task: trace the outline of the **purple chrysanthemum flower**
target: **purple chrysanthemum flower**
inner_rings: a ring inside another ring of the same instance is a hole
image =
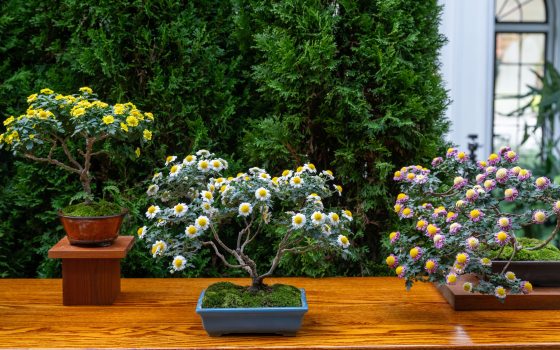
[[[489,164],[485,161],[477,161],[476,164],[477,164],[477,168],[481,170],[484,170],[488,165]]]
[[[529,179],[532,175],[531,171],[526,169],[521,169],[518,174],[517,176],[518,180],[523,181]]]
[[[454,157],[458,152],[459,151],[455,148],[449,148],[446,153],[446,157],[449,158]]]
[[[470,189],[465,192],[465,198],[467,201],[472,203],[473,202],[479,197],[479,194],[477,190],[473,189]]]
[[[515,163],[519,158],[519,157],[516,152],[510,150],[506,152],[505,151],[504,158],[510,163]]]
[[[459,189],[467,185],[468,181],[468,180],[460,176],[456,177],[455,176],[454,181],[453,188],[458,189]]]
[[[517,198],[519,194],[517,189],[515,188],[509,188],[504,191],[504,199],[507,201],[513,201]]]
[[[500,155],[495,153],[492,153],[488,158],[488,164],[492,166],[497,164],[501,159]]]
[[[496,187],[496,181],[491,179],[484,181],[483,186],[486,192],[490,192],[491,191]]]
[[[494,166],[487,166],[485,170],[486,174],[491,174],[495,172],[496,172],[497,168]]]
[[[533,213],[532,218],[533,223],[537,224],[541,224],[545,223],[547,219],[547,215],[546,214],[543,210],[537,210]]]
[[[502,156],[504,156],[504,154],[512,150],[511,149],[509,146],[501,146],[499,150],[499,154]]]
[[[505,231],[509,231],[511,228],[511,219],[510,219],[506,217],[500,217],[497,221],[497,225],[499,226],[501,230]]]
[[[398,277],[400,278],[404,278],[407,270],[407,267],[402,265],[400,266],[398,266],[395,271],[396,272]]]
[[[430,274],[431,274],[437,271],[438,266],[438,262],[436,260],[432,259],[428,259],[425,264],[424,269]]]
[[[510,174],[507,168],[501,168],[497,170],[495,176],[497,182],[503,184],[509,179]]]
[[[469,157],[465,152],[461,151],[462,152],[458,152],[455,157],[456,159],[459,163],[463,163],[467,161],[469,158]]]
[[[560,214],[560,201],[556,201],[553,205],[553,210],[556,214]]]
[[[444,236],[440,234],[436,234],[433,238],[433,240],[435,248],[440,249],[444,246],[445,242],[445,236]]]
[[[437,157],[433,159],[431,163],[432,167],[436,167],[442,163],[443,162],[443,158],[441,157]]]
[[[394,231],[389,234],[390,243],[393,244],[399,240],[400,236],[400,232],[398,231]]]
[[[510,169],[511,174],[517,177],[522,169],[521,167],[517,166],[514,167]]]
[[[428,181],[428,177],[427,176],[423,174],[420,174],[416,176],[413,181],[418,184],[423,184],[427,182]]]
[[[414,213],[413,209],[406,207],[399,212],[399,216],[403,218],[411,218],[414,214]]]
[[[461,275],[462,274],[465,272],[465,265],[460,264],[456,263],[453,266],[453,271],[457,274]]]
[[[551,183],[550,179],[549,179],[546,177],[540,177],[535,180],[535,185],[539,190],[543,190],[549,187]]]
[[[531,283],[527,281],[522,281],[520,285],[521,289],[524,294],[528,294],[532,292],[533,291],[533,287]]]
[[[469,264],[470,258],[469,254],[466,252],[461,252],[456,255],[455,265],[456,263],[465,267]]]
[[[453,272],[450,272],[446,277],[446,283],[449,285],[455,285],[457,281],[457,274]]]
[[[500,246],[504,246],[510,241],[510,237],[508,233],[504,231],[500,231],[496,233],[495,232],[494,238],[495,236],[495,242]]]
[[[423,253],[423,251],[421,247],[415,246],[417,247],[412,248],[409,253],[410,257],[415,261],[417,261],[422,257]]]
[[[409,200],[409,196],[404,193],[399,193],[397,197],[396,203],[402,203],[400,204],[407,202]]]
[[[458,223],[454,223],[450,225],[450,230],[449,230],[451,234],[455,234],[459,232],[462,228],[462,225]]]
[[[446,222],[448,223],[454,221],[458,216],[458,214],[453,212],[448,212],[446,218]]]
[[[447,210],[442,206],[435,208],[433,213],[432,216],[433,218],[437,218],[440,216],[445,217],[447,214]]]
[[[466,241],[466,243],[467,247],[471,250],[476,250],[479,246],[480,243],[479,240],[475,237],[470,236]]]
[[[386,262],[387,264],[390,268],[394,268],[398,266],[398,258],[396,255],[392,254],[391,254],[386,258]]]
[[[421,219],[417,222],[416,227],[416,229],[420,231],[425,231],[428,225],[428,222],[426,220],[422,219]]]
[[[469,212],[469,217],[471,221],[476,222],[480,221],[484,216],[484,214],[481,210],[477,209],[474,209]]]
[[[485,181],[485,180],[487,176],[485,173],[481,173],[483,174],[478,174],[475,179],[478,184],[479,184]]]
[[[424,209],[429,210],[433,208],[433,205],[430,203],[423,203],[422,206]]]

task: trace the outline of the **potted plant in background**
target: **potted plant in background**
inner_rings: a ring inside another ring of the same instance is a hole
[[[227,162],[206,151],[202,150],[181,160],[174,156],[167,157],[165,171],[156,173],[146,193],[154,198],[154,204],[147,209],[148,224],[138,230],[139,236],[152,244],[151,252],[154,257],[169,257],[171,271],[180,271],[191,266],[191,259],[203,248],[210,248],[226,267],[244,270],[251,277],[251,284],[245,287],[226,283],[217,283],[202,291],[197,308],[207,332],[213,336],[229,333],[276,333],[293,336],[300,326],[302,318],[307,309],[305,291],[288,285],[267,285],[264,280],[272,275],[285,254],[297,254],[313,250],[340,250],[345,254],[349,254],[348,225],[352,218],[351,211],[328,210],[324,208],[322,200],[342,191],[341,186],[329,184],[334,178],[331,171],[317,172],[313,164],[307,164],[294,171],[284,171],[281,177],[272,177],[264,169],[252,168],[246,173],[241,173],[234,177],[225,178],[219,175],[228,167]],[[256,244],[274,244],[275,250],[270,266],[262,271],[248,253],[250,246]],[[239,227],[239,231],[231,233],[230,227]]]
[[[68,206],[59,211],[60,218],[71,244],[84,245],[108,245],[117,238],[119,229],[127,210],[105,200],[95,201],[92,187],[93,175],[91,171],[93,158],[102,153],[110,154],[113,148],[107,146],[107,141],[111,139],[122,141],[135,139],[144,142],[152,140],[152,133],[148,128],[154,119],[152,113],[143,113],[132,103],[110,105],[99,100],[90,87],[81,87],[78,94],[63,95],[46,88],[26,98],[29,106],[26,112],[18,117],[11,116],[3,122],[7,132],[0,134],[0,146],[12,150],[14,154],[35,161],[54,165],[76,175],[84,190],[73,198],[84,199],[83,203]]]
[[[452,148],[448,150],[446,156],[433,159],[431,170],[420,166],[404,167],[395,173],[394,180],[400,182],[402,192],[398,196],[394,208],[401,220],[397,231],[390,233],[389,239],[393,252],[386,260],[387,264],[394,269],[397,275],[405,280],[408,289],[416,281],[428,281],[450,286],[460,283],[464,291],[495,295],[499,300],[504,300],[508,294],[529,294],[533,288],[531,281],[525,280],[522,271],[516,272],[512,263],[516,255],[544,248],[557,235],[560,225],[560,188],[545,177],[534,177],[529,170],[516,165],[519,156],[508,147],[503,147],[498,154],[491,154],[486,161],[472,162],[465,153]],[[516,235],[522,227],[529,225],[541,225],[552,219],[557,223],[547,240],[537,245],[528,246]],[[510,203],[523,203],[523,210],[514,211]],[[506,260],[499,265],[492,259]],[[537,265],[537,270],[544,267]]]

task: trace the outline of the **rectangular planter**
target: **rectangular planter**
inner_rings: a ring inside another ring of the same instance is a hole
[[[300,288],[302,307],[274,307],[252,308],[202,308],[202,301],[206,290],[202,291],[197,304],[196,311],[201,317],[206,332],[211,336],[220,336],[225,334],[240,333],[262,333],[279,334],[285,336],[294,336],[301,326],[302,321],[304,314],[308,311],[305,290]]]
[[[507,270],[514,272],[518,278],[529,281],[533,286],[550,287],[560,287],[560,261],[512,261]],[[495,272],[501,272],[507,261],[492,261],[492,270]]]

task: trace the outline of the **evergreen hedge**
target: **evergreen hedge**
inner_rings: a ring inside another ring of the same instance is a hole
[[[168,154],[187,154],[191,149],[207,148],[232,161],[232,171],[256,164],[275,174],[310,160],[320,168],[333,170],[344,186],[346,203],[339,203],[356,212],[360,261],[346,261],[317,254],[289,258],[278,272],[289,275],[350,275],[386,273],[380,265],[381,237],[390,229],[391,209],[396,189],[391,180],[393,171],[407,164],[428,162],[443,146],[442,136],[448,128],[443,113],[448,100],[438,70],[438,52],[445,40],[438,32],[440,8],[436,0],[419,1],[399,0],[276,0],[186,1],[172,0],[4,0],[0,5],[0,109],[5,116],[25,110],[25,97],[43,87],[66,93],[88,85],[107,102],[136,101],[139,108],[156,114],[155,145],[147,149],[138,160],[131,150],[130,156],[102,160],[96,165],[104,180],[118,185],[122,191],[112,195],[133,209],[124,231],[131,234],[140,223],[147,203],[142,193],[154,167]],[[54,215],[77,190],[77,185],[57,170],[19,160],[0,151],[0,276],[54,276],[59,273],[57,263],[46,258],[46,250],[64,234]],[[124,272],[126,276],[164,276],[166,271],[150,257],[140,242],[125,261]],[[190,276],[222,274],[220,264],[208,254],[201,256]],[[261,259],[270,259],[266,247],[262,247]]]

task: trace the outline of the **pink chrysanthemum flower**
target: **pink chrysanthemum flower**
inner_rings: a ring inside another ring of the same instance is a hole
[[[397,197],[396,203],[402,203],[400,204],[407,202],[409,200],[409,196],[404,193],[399,193]]]
[[[412,248],[409,252],[410,257],[415,261],[417,261],[422,257],[423,251],[421,247],[415,246],[417,247]]]
[[[394,181],[399,181],[403,180],[404,176],[405,176],[402,171],[395,171],[393,178]]]
[[[437,218],[440,216],[446,217],[447,211],[444,206],[440,206],[436,208],[435,208],[433,213],[432,216],[433,218]]]
[[[471,250],[476,250],[479,246],[479,240],[475,237],[470,236],[466,241],[467,247]]]
[[[390,254],[386,259],[386,263],[390,268],[394,268],[398,266],[398,257],[393,254]]]
[[[484,214],[481,210],[477,209],[474,209],[469,212],[469,217],[471,221],[476,222],[480,221],[484,216]]]
[[[427,226],[428,226],[428,222],[426,220],[422,219],[420,221],[419,219],[416,225],[416,229],[420,231],[425,231]]]
[[[537,210],[533,213],[532,217],[533,223],[538,224],[542,224],[546,222],[547,218],[547,216],[545,212],[541,210]]]
[[[521,167],[517,166],[514,167],[510,169],[511,174],[517,177],[522,169]]]
[[[510,241],[510,237],[508,233],[504,231],[499,231],[494,235],[495,241],[499,246],[504,246]]]
[[[422,206],[424,209],[429,210],[433,208],[433,205],[430,203],[423,203]]]
[[[486,175],[487,173],[488,175],[493,173],[496,172],[497,168],[494,166],[489,166],[485,168]]]
[[[435,273],[436,272],[438,267],[438,263],[436,260],[432,259],[428,259],[425,264],[424,268],[428,273],[429,274]]]
[[[539,190],[543,190],[549,187],[551,183],[550,179],[549,179],[546,177],[540,177],[535,180],[535,185]]]
[[[456,257],[455,263],[463,266],[467,266],[470,260],[470,257],[468,253],[466,252],[461,252],[457,254]]]
[[[445,236],[444,236],[440,234],[436,234],[433,238],[433,240],[435,248],[440,249],[444,246],[445,242]]]
[[[462,200],[458,200],[455,205],[456,208],[462,208],[466,203],[466,202]]]
[[[510,163],[515,163],[519,158],[519,157],[516,152],[510,150],[506,152],[505,151],[504,158]]]
[[[449,230],[451,234],[455,234],[459,232],[462,228],[462,225],[459,223],[454,223],[450,225],[450,230]]]
[[[560,212],[560,201],[556,201],[553,205],[553,209],[556,214],[559,214]]]
[[[446,284],[449,285],[455,285],[457,281],[457,277],[458,277],[456,273],[452,272],[450,272],[446,277]]]
[[[478,184],[479,184],[485,181],[485,180],[487,176],[487,175],[483,173],[484,174],[478,174],[475,179]]]
[[[426,229],[426,236],[433,238],[435,235],[440,233],[440,228],[433,224],[429,224]]]
[[[497,225],[499,226],[501,230],[508,231],[511,229],[511,219],[510,219],[506,217],[500,217],[497,221]]]
[[[502,156],[504,156],[504,154],[511,150],[511,147],[507,146],[504,146],[500,147],[500,148],[498,153]]]
[[[469,158],[469,157],[465,152],[461,151],[457,153],[455,157],[456,159],[459,163],[463,163],[467,161]]]
[[[431,163],[432,167],[436,167],[442,163],[443,162],[443,158],[441,157],[437,157],[433,159]]]
[[[521,289],[524,294],[528,294],[532,292],[533,291],[533,287],[531,283],[527,281],[522,281],[520,285]]]
[[[470,189],[465,192],[465,198],[467,201],[472,203],[473,202],[479,197],[478,191],[474,189]]]
[[[505,299],[507,295],[507,292],[505,288],[501,286],[499,286],[495,288],[495,293],[494,293],[497,298],[501,299]]]
[[[497,170],[495,176],[497,182],[503,184],[509,179],[509,173],[508,169],[504,168],[501,168]]]
[[[394,231],[389,234],[390,243],[393,244],[399,240],[400,236],[400,232],[398,231]]]
[[[485,161],[477,161],[476,164],[477,164],[477,168],[481,170],[484,170],[488,165],[489,164]]]
[[[523,181],[529,179],[532,175],[531,171],[526,169],[521,169],[518,174],[517,176],[518,180]]]
[[[465,270],[465,266],[457,263],[456,262],[453,266],[453,271],[457,274],[461,275],[464,274]]]
[[[504,199],[507,201],[513,201],[518,197],[519,193],[517,189],[515,188],[509,188],[504,191]]]
[[[467,179],[464,178],[460,176],[456,177],[455,176],[454,181],[453,188],[458,189],[462,188],[463,187],[468,183]]]
[[[448,223],[454,221],[458,216],[458,214],[454,212],[448,212],[446,218],[446,222]]]
[[[480,264],[487,267],[491,267],[492,266],[492,262],[490,258],[485,257],[480,259]]]
[[[400,214],[403,209],[403,208],[402,204],[398,203],[397,202],[394,206],[394,210],[395,212]]]
[[[497,153],[492,153],[488,158],[488,164],[492,166],[497,164],[501,159],[500,155],[496,154]]]
[[[415,177],[414,182],[418,184],[423,184],[427,182],[428,181],[428,177],[426,175],[420,174]]]
[[[446,157],[449,158],[454,157],[458,152],[459,151],[455,148],[449,148],[446,153]]]
[[[485,181],[484,180],[483,186],[486,192],[488,192],[492,190],[496,187],[496,181],[494,180],[490,179]]]
[[[401,265],[396,267],[395,272],[399,278],[404,278],[407,270],[406,266]]]

